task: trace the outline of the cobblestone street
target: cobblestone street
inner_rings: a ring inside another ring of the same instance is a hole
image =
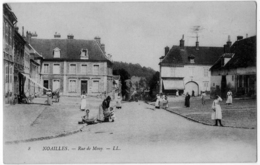
[[[113,123],[103,123],[85,126],[82,131],[72,135],[53,139],[14,144],[5,144],[4,149],[4,157],[5,163],[99,163],[108,163],[119,162],[123,163],[144,162],[148,163],[157,162],[256,162],[256,129],[244,129],[223,127],[216,127],[208,126],[193,122],[167,111],[160,109],[154,109],[154,107],[143,102],[131,102],[129,103],[124,103],[122,109],[116,110],[117,120]],[[79,98],[73,98],[63,99],[64,100],[52,107],[74,107],[73,112],[79,116],[85,113],[78,110],[77,105]],[[61,150],[53,149],[53,147],[65,147],[67,150]],[[72,125],[77,125],[77,123],[65,120]],[[59,109],[55,115],[60,114],[63,109]],[[33,151],[34,157],[30,156]],[[90,150],[86,150],[89,146]]]

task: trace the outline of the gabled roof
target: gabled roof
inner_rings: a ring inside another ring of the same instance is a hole
[[[231,47],[231,49],[230,49],[233,55],[232,57],[224,67],[221,66],[221,59],[223,59],[223,56],[221,56],[218,60],[210,69],[211,70],[228,69],[232,69],[251,66],[256,66],[256,36],[252,36],[254,37],[251,37],[236,41]]]
[[[53,54],[53,50],[56,48],[60,48],[60,60],[64,59],[65,60],[80,60],[81,49],[88,49],[89,60],[92,61],[109,61],[106,56],[101,49],[99,44],[94,40],[89,40],[69,39],[45,39],[31,38],[31,44],[35,49],[38,52],[44,57],[44,59],[50,60],[51,59],[57,59],[59,58],[54,58]]]
[[[223,48],[221,47],[199,47],[199,51],[198,49],[197,51],[195,46],[187,46],[182,49],[178,46],[173,46],[170,50],[166,55],[160,64],[161,65],[174,64],[183,65],[188,64],[195,65],[199,64],[200,65],[212,65],[219,57],[223,52]],[[191,64],[189,61],[189,57],[194,57],[194,64]]]

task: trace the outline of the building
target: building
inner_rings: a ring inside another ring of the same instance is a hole
[[[101,38],[96,36],[94,40],[86,40],[74,39],[74,35],[69,34],[66,39],[60,39],[61,35],[56,32],[53,39],[48,39],[30,38],[30,43],[33,47],[38,52],[43,56],[41,73],[42,75],[42,85],[46,88],[53,90],[51,91],[59,90],[62,95],[78,96],[85,92],[90,95],[97,95],[104,92],[108,93],[113,91],[113,83],[112,66],[113,64],[108,56],[106,56],[105,49],[105,45],[101,43]]]
[[[170,49],[169,47],[165,47],[165,55],[160,58],[160,64],[159,62],[160,70],[160,92],[175,95],[177,90],[181,94],[187,93],[187,91],[190,95],[197,96],[201,94],[201,91],[210,91],[210,79],[211,73],[209,70],[210,68],[223,52],[223,47],[205,47],[199,46],[198,38],[195,45],[196,46],[185,46],[184,35],[183,36],[179,46],[174,46]]]
[[[15,15],[12,11],[10,6],[8,4],[4,4],[3,7],[3,54],[4,58],[3,56],[4,63],[3,61],[4,69],[3,79],[4,81],[4,88],[3,93],[5,101],[4,99],[5,104],[9,104],[13,102],[14,94],[13,95],[14,88],[13,81],[14,77],[13,73],[14,73],[13,67],[14,69],[14,26],[16,25],[17,21],[17,19]]]
[[[228,90],[232,90],[233,96],[237,97],[244,96],[256,96],[256,36],[250,37],[243,39],[243,36],[238,36],[236,42],[231,46],[230,38],[227,43],[224,47],[225,52],[215,63],[210,69],[212,73],[211,82],[212,80],[211,87],[212,94],[218,94],[225,98]]]

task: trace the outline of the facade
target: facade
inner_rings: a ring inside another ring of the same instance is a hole
[[[13,72],[14,74],[14,27],[17,23],[17,19],[15,15],[8,4],[4,4],[3,7],[4,12],[3,13],[3,56],[4,54],[3,60],[4,60],[3,64],[4,70],[3,68],[4,75],[3,73],[4,87],[3,93],[4,97],[4,100],[5,104],[9,104],[13,102],[14,94],[14,87],[13,83],[14,77]]]
[[[51,91],[60,90],[61,94],[65,95],[76,96],[80,95],[84,92],[91,95],[97,95],[104,92],[108,93],[113,91],[113,86],[112,63],[105,53],[105,45],[101,43],[100,39],[101,38],[97,37],[93,40],[76,40],[73,35],[68,35],[66,39],[60,39],[60,35],[56,34],[54,39],[46,39],[30,38],[31,44],[35,49],[37,51],[41,53],[43,57],[43,60],[41,65],[42,85],[46,88],[53,90]]]
[[[165,47],[165,56],[160,57],[160,64],[159,62],[160,70],[160,93],[165,93],[173,95],[178,91],[180,95],[188,92],[191,96],[196,96],[200,95],[202,91],[210,91],[211,72],[209,70],[210,68],[223,52],[223,48],[219,47],[203,47],[199,46],[198,39],[195,46],[184,46],[184,35],[180,42],[180,46],[174,46],[170,49],[169,47]]]
[[[250,37],[243,39],[243,36],[238,36],[236,42],[231,46],[230,39],[224,47],[225,52],[215,63],[210,69],[212,73],[211,82],[212,80],[211,87],[212,94],[216,94],[221,95],[225,98],[228,90],[231,90],[235,97],[246,96],[256,96],[256,36]]]

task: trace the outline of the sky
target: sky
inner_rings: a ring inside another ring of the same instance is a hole
[[[207,2],[202,2],[110,2],[106,2],[54,3],[9,3],[18,19],[18,25],[20,34],[22,34],[22,25],[26,31],[37,32],[39,38],[43,38],[50,39],[54,38],[54,33],[57,32],[61,34],[61,38],[66,38],[69,33],[73,34],[75,39],[81,39],[92,40],[96,36],[101,37],[101,42],[105,44],[106,53],[111,54],[114,61],[121,61],[131,63],[138,63],[143,66],[150,67],[157,71],[159,70],[159,59],[164,53],[164,48],[167,46],[179,45],[179,41],[184,34],[185,46],[195,46],[196,38],[196,32],[192,29],[196,26],[200,27],[198,33],[200,46],[205,46],[222,47],[227,41],[229,34],[233,44],[235,42],[238,35],[246,37],[247,33],[249,37],[256,35],[256,2],[245,2]]]

